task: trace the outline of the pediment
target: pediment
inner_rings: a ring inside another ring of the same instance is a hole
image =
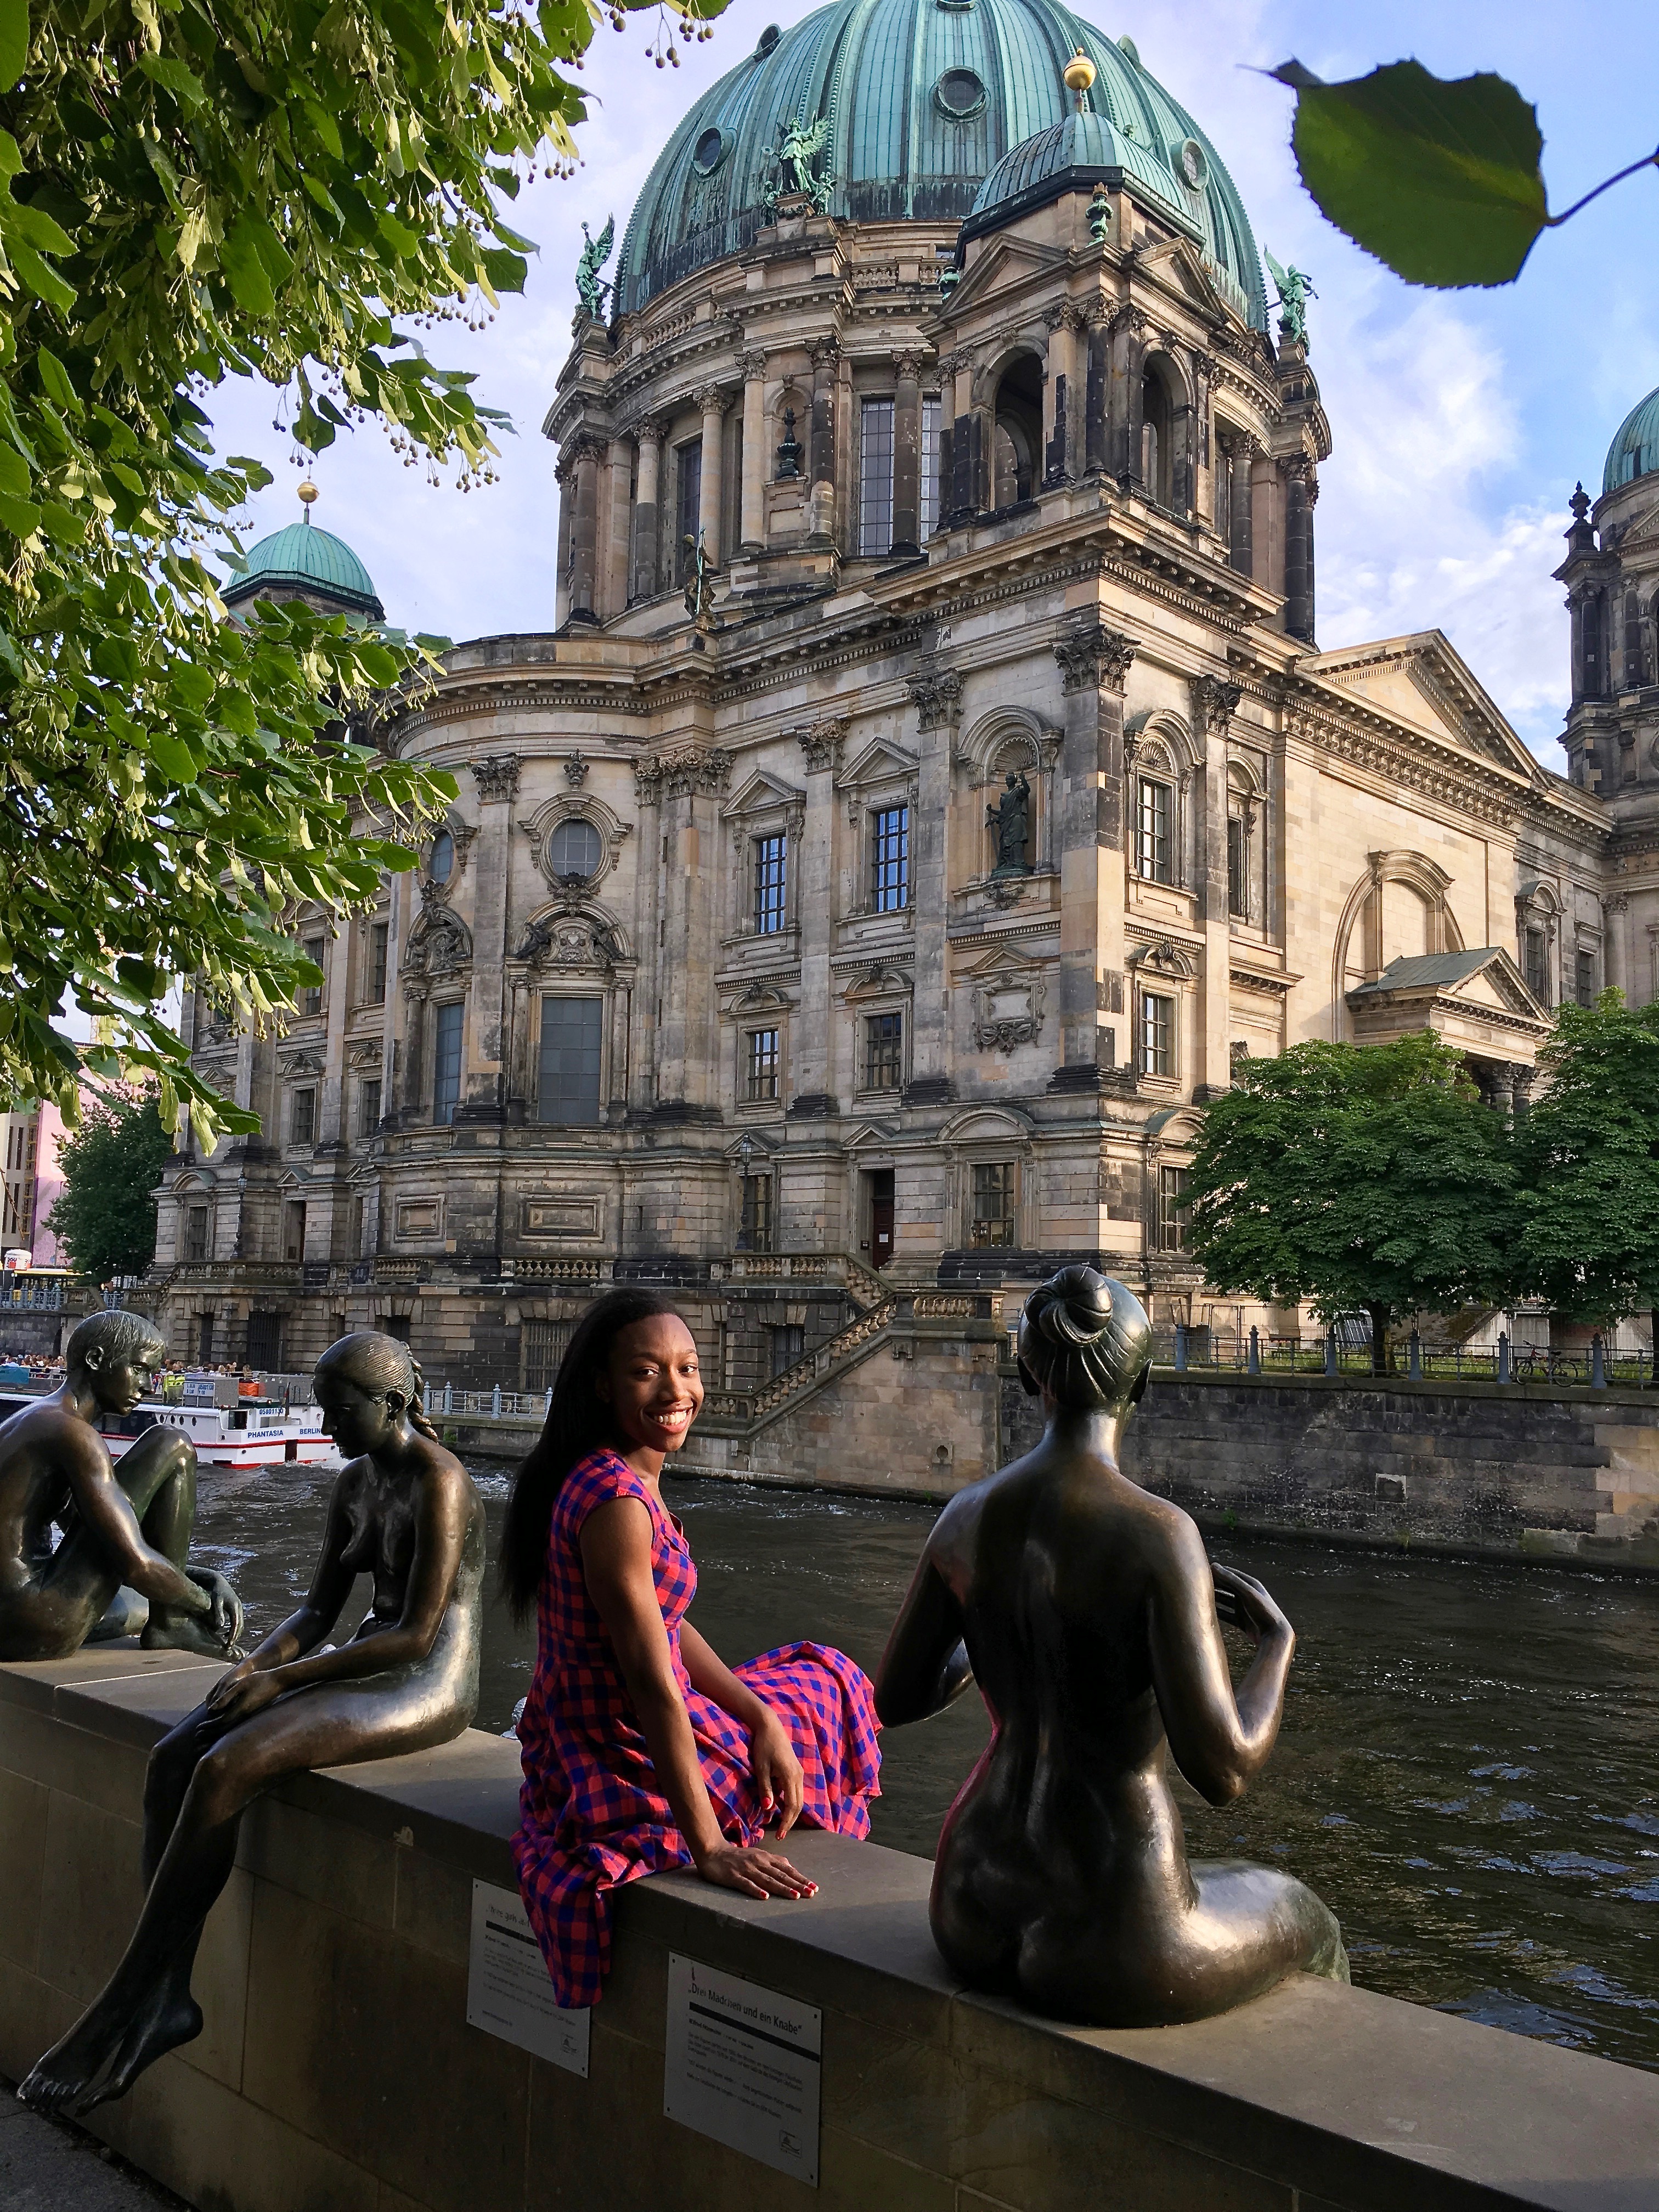
[[[732,1015],[743,1016],[786,1012],[794,1005],[793,995],[772,982],[757,979],[750,982],[731,1000],[729,1011]]]
[[[1345,693],[1362,698],[1367,704],[1464,752],[1486,758],[1537,785],[1545,780],[1539,764],[1443,632],[1434,630],[1313,656],[1298,664],[1298,672],[1315,676]]]
[[[1371,981],[1346,994],[1348,1004],[1357,1011],[1431,1000],[1443,1007],[1465,1010],[1476,1016],[1514,1019],[1527,1024],[1547,1025],[1551,1016],[1528,988],[1513,958],[1503,947],[1484,947],[1461,953],[1421,956],[1397,960]]]
[[[994,942],[957,967],[956,978],[958,983],[975,982],[1002,975],[1025,976],[1036,975],[1048,969],[1054,963],[1026,951],[1022,946],[1005,942]]]
[[[299,1050],[286,1056],[279,1062],[279,1072],[285,1078],[319,1077],[324,1072],[325,1062],[319,1055]]]
[[[1005,1140],[1012,1138],[1024,1139],[1033,1127],[1029,1117],[1013,1109],[993,1107],[975,1107],[966,1109],[945,1124],[940,1133],[941,1140],[950,1144]]]
[[[906,971],[877,962],[843,987],[841,995],[844,1002],[851,1004],[872,999],[890,999],[897,994],[908,994],[912,988],[912,979]]]
[[[885,1151],[892,1146],[897,1134],[894,1125],[867,1121],[856,1126],[843,1142],[847,1151],[869,1150],[873,1149]]]
[[[1000,294],[1006,285],[1034,272],[1045,272],[1066,266],[1066,254],[1022,235],[1004,233],[982,253],[949,296],[948,318],[951,323],[960,322],[964,312],[976,307],[984,297]]]
[[[837,789],[848,790],[908,781],[919,775],[918,757],[887,739],[878,739],[866,748],[837,779]]]
[[[799,788],[792,788],[763,770],[753,773],[723,810],[726,818],[734,818],[779,809],[804,809],[806,793]]]
[[[1195,249],[1185,240],[1172,239],[1138,251],[1137,275],[1160,280],[1207,317],[1218,320],[1237,316],[1237,309],[1226,301],[1209,277]]]

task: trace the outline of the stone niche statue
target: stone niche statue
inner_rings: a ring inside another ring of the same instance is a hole
[[[1267,1760],[1279,1728],[1295,1634],[1263,1585],[1211,1561],[1188,1516],[1126,1479],[1116,1464],[1120,1435],[1147,1381],[1152,1341],[1146,1311],[1125,1287],[1079,1264],[1057,1273],[1027,1301],[1018,1336],[1021,1380],[1042,1397],[1048,1425],[1034,1451],[954,1498],[935,1523],[876,1679],[878,1712],[889,1727],[924,1718],[976,1680],[994,1721],[991,1743],[947,1814],[936,1860],[929,1914],[939,1949],[963,1981],[1049,2014],[1101,2027],[1172,2025],[1229,2010],[1299,1970],[1346,1981],[1348,1969],[1336,1918],[1290,1875],[1238,1861],[1189,1862],[1166,1773],[1169,1758],[1213,1806],[1235,1798]],[[1235,1692],[1221,1634],[1223,1621],[1253,1636],[1256,1652]]]
[[[421,1376],[406,1345],[368,1331],[341,1338],[318,1363],[315,1387],[325,1427],[348,1460],[330,1500],[319,1558],[307,1600],[155,1747],[146,1782],[143,1856],[145,1900],[134,1933],[110,1983],[70,2032],[31,2071],[17,2094],[44,2112],[81,2113],[123,2094],[156,2058],[200,2033],[204,2018],[190,1991],[193,1963],[204,1919],[231,1874],[241,1814],[257,1794],[287,1774],[424,1750],[456,1738],[471,1722],[477,1699],[485,1535],[483,1506],[470,1478],[421,1412]],[[372,1577],[372,1604],[354,1637],[336,1647],[327,1642],[360,1573]]]
[[[1030,814],[1030,785],[1024,772],[1012,771],[1006,775],[1004,793],[997,805],[987,807],[987,819],[994,836],[996,857],[992,873],[994,878],[1031,873],[1026,857]]]
[[[64,1384],[0,1424],[0,1660],[47,1660],[68,1656],[87,1644],[139,1633],[145,1648],[175,1648],[212,1657],[230,1654],[242,1627],[242,1607],[228,1583],[217,1572],[186,1565],[195,1509],[197,1465],[194,1446],[180,1429],[161,1422],[145,1430],[115,1462],[94,1419],[131,1413],[150,1387],[166,1347],[155,1326],[143,1316],[112,1310],[79,1322],[68,1340]]]

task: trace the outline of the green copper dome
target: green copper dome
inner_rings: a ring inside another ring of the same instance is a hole
[[[621,313],[636,313],[653,295],[710,262],[746,247],[768,219],[763,199],[781,126],[828,125],[815,173],[830,181],[830,212],[849,220],[959,222],[972,211],[982,183],[1017,147],[1066,123],[1072,103],[1060,73],[1079,46],[1097,65],[1092,105],[1114,135],[1114,167],[1126,169],[1131,188],[1184,221],[1245,304],[1239,311],[1260,329],[1267,325],[1262,283],[1249,224],[1231,179],[1194,122],[1127,52],[1054,0],[832,0],[784,32],[769,27],[751,54],[696,103],[668,141],[635,209],[618,261],[617,302]]]
[[[1659,388],[1647,396],[1627,416],[1610,445],[1604,469],[1603,495],[1647,474],[1659,472]]]
[[[331,610],[358,613],[377,623],[384,621],[384,609],[368,572],[354,551],[340,538],[307,521],[288,526],[256,543],[247,552],[246,568],[235,574],[221,594],[227,606],[236,606],[272,586],[286,587],[326,603]]]

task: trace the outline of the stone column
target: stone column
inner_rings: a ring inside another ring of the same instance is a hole
[[[792,1025],[791,1115],[820,1118],[840,1112],[839,1103],[829,1092],[831,1039],[830,961],[835,900],[836,776],[847,726],[843,718],[826,718],[799,733],[807,778],[805,822],[795,861],[799,870],[797,892],[801,954],[799,1019]]]
[[[635,504],[631,596],[635,600],[653,598],[659,589],[660,465],[665,428],[661,422],[651,421],[641,423],[635,433],[638,453],[638,477]]]
[[[1057,790],[1055,845],[1061,878],[1060,1017],[1061,1059],[1049,1087],[1056,1091],[1097,1089],[1103,1064],[1133,1065],[1128,1030],[1119,1024],[1115,1056],[1102,1045],[1100,1013],[1124,1011],[1123,693],[1135,647],[1091,613],[1069,625],[1053,647],[1061,671],[1066,720]]]
[[[905,1103],[914,1104],[946,1103],[957,1095],[950,1074],[947,834],[955,738],[961,718],[963,680],[959,673],[930,659],[908,682],[909,696],[918,713],[919,786],[912,811],[910,834],[915,954],[912,1009],[911,1077]]]
[[[606,618],[623,613],[628,605],[633,457],[631,441],[619,435],[610,441],[608,458],[608,491],[602,613]]]
[[[1312,461],[1298,459],[1283,465],[1285,480],[1285,627],[1287,633],[1312,647],[1316,637],[1313,510],[1317,496],[1317,478]]]
[[[572,533],[572,466],[568,456],[562,456],[556,465],[555,477],[559,489],[556,545],[555,629],[562,629],[568,618],[570,602],[569,574]]]
[[[597,562],[599,526],[599,468],[605,449],[599,439],[584,435],[575,440],[573,448],[575,477],[575,493],[572,526],[572,548],[569,620],[589,624],[597,622]]]
[[[1085,474],[1104,473],[1111,465],[1110,436],[1112,396],[1112,308],[1109,300],[1101,295],[1091,302],[1087,315],[1086,374],[1083,445],[1084,467]]]
[[[664,948],[658,959],[657,1094],[654,1111],[665,1121],[718,1121],[720,1115],[715,1095],[719,1063],[713,965],[697,952],[714,941],[713,903],[720,884],[718,802],[729,787],[732,756],[721,750],[690,744],[674,748],[635,771],[642,789],[653,781],[659,790],[659,834],[666,837],[667,860],[661,864],[660,916]]]
[[[471,1019],[471,1055],[463,1089],[463,1103],[469,1119],[497,1117],[506,1094],[507,1015],[505,962],[510,918],[512,804],[518,793],[520,757],[510,752],[474,761],[472,769],[480,807],[478,832],[469,862],[472,869],[473,955]]]
[[[1604,937],[1603,980],[1607,988],[1620,989],[1630,1001],[1626,936],[1629,901],[1626,895],[1616,894],[1603,899]]]
[[[340,934],[325,942],[326,1043],[317,1126],[318,1148],[338,1144],[344,1136],[344,1036],[353,984],[351,950],[356,923],[348,919]]]
[[[1072,477],[1073,419],[1076,413],[1076,338],[1085,325],[1079,308],[1062,302],[1047,311],[1048,335],[1044,389],[1043,453],[1040,482],[1044,489],[1060,485]]]
[[[1231,1079],[1231,922],[1228,898],[1228,736],[1231,716],[1241,697],[1240,686],[1206,675],[1194,682],[1192,726],[1203,748],[1198,867],[1200,920],[1206,939],[1194,1095],[1211,1098],[1228,1088]]]
[[[970,520],[979,511],[979,456],[980,437],[972,403],[972,359],[964,350],[941,362],[941,374],[950,378],[950,389],[942,392],[942,412],[948,410],[951,425],[951,466],[946,500],[946,523],[955,526]]]
[[[893,535],[890,550],[894,557],[916,556],[921,551],[921,375],[926,356],[910,350],[895,356],[896,388]]]
[[[1227,519],[1230,562],[1237,572],[1249,578],[1253,575],[1252,523],[1252,471],[1258,448],[1246,433],[1227,432],[1225,441],[1231,461],[1230,514]]]
[[[811,541],[832,543],[836,528],[836,452],[835,392],[839,356],[839,343],[833,335],[817,341],[810,349],[813,372],[813,391],[809,444],[809,479],[808,534]]]
[[[765,490],[769,458],[765,398],[766,354],[757,351],[743,354],[738,360],[744,380],[742,424],[742,468],[739,550],[746,556],[763,551],[765,539]]]
[[[1122,310],[1112,316],[1110,343],[1109,472],[1139,489],[1143,485],[1143,388],[1146,349],[1143,327],[1131,310]]]
[[[635,994],[639,1018],[637,1048],[629,1057],[629,1105],[635,1115],[648,1115],[659,1094],[659,1073],[660,1018],[659,1006],[664,969],[668,966],[664,899],[666,868],[662,816],[663,775],[659,760],[648,757],[635,763],[635,794],[639,810],[638,847],[641,891],[639,940],[641,960]],[[665,943],[659,950],[659,928]]]
[[[1267,591],[1281,596],[1285,592],[1285,485],[1279,463],[1269,454],[1259,451],[1254,457],[1251,471],[1252,529],[1252,578]]]
[[[697,393],[697,403],[702,414],[702,434],[699,523],[706,558],[711,567],[718,566],[722,557],[721,514],[724,418],[732,403],[731,394],[710,386]]]

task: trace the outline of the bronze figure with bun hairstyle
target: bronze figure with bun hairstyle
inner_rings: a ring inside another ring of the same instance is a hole
[[[1295,1638],[1289,1623],[1260,1582],[1210,1561],[1190,1517],[1127,1480],[1117,1464],[1121,1431],[1148,1384],[1152,1336],[1146,1311],[1125,1285],[1076,1264],[1045,1281],[1027,1301],[1018,1336],[1021,1381],[1043,1401],[1048,1426],[1034,1451],[953,1498],[932,1531],[877,1676],[877,1711],[889,1727],[925,1718],[976,1680],[993,1717],[992,1741],[951,1807],[939,1840],[929,1912],[939,1949],[963,1981],[1051,2015],[1109,2027],[1174,2024],[1230,2010],[1297,1971],[1348,1978],[1338,1922],[1315,1894],[1289,1874],[1239,1861],[1189,1862],[1167,1773],[1169,1759],[1212,1806],[1235,1798],[1267,1762],[1277,1735]],[[1224,1622],[1255,1639],[1255,1657],[1235,1690],[1220,1632]]]
[[[146,1782],[143,1850],[143,1906],[128,1948],[104,1991],[21,2085],[20,2097],[42,2111],[77,2114],[123,2094],[155,2058],[199,2034],[203,2018],[190,1988],[203,1923],[234,1866],[240,1815],[253,1797],[287,1774],[428,1749],[458,1736],[471,1722],[477,1701],[485,1542],[484,1509],[471,1479],[422,1412],[422,1376],[406,1344],[365,1331],[339,1339],[317,1364],[314,1384],[325,1425],[346,1461],[330,1498],[320,1556],[307,1600],[155,1747]],[[354,1635],[337,1647],[327,1643],[360,1574],[372,1578],[371,1606]]]

